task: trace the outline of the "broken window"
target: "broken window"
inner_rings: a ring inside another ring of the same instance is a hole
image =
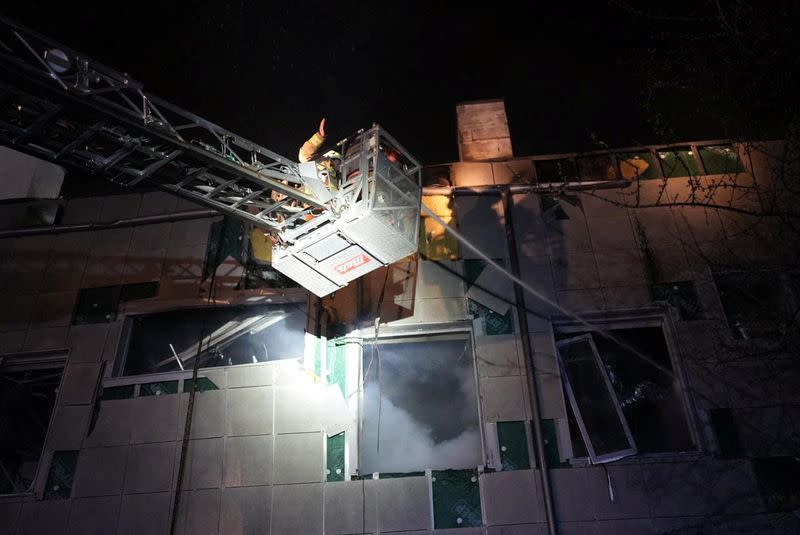
[[[89,288],[84,288],[80,290],[76,303],[73,318],[73,324],[85,324],[110,322],[115,320],[120,302],[151,298],[157,296],[159,289],[159,282],[146,282],[123,285]]]
[[[124,376],[174,371],[193,367],[193,360],[200,350],[200,367],[226,366],[261,362],[303,356],[305,328],[307,317],[304,304],[289,304],[239,307],[217,307],[174,311],[128,317],[126,322],[124,338],[114,369],[114,376]]]
[[[608,154],[602,154],[578,158],[577,162],[580,176],[582,180],[592,181],[601,180],[617,180],[617,174],[611,159]]]
[[[624,179],[632,181],[635,180],[648,180],[660,178],[659,171],[652,153],[647,150],[624,153],[617,154],[620,174]]]
[[[578,176],[575,161],[568,158],[563,159],[543,160],[538,160],[534,161],[538,182],[565,182],[578,180]]]
[[[557,345],[565,387],[585,445],[593,462],[601,462],[612,461],[636,453],[636,447],[603,363],[599,356],[591,335],[581,336],[560,341]]]
[[[456,260],[460,258],[458,243],[451,233],[446,231],[445,227],[423,210],[419,227],[420,231],[418,250],[422,257],[429,260]],[[452,197],[444,195],[422,196],[422,202],[449,226],[457,227],[457,222]]]
[[[363,393],[361,414],[360,473],[405,473],[427,469],[453,469],[474,468],[483,463],[472,345],[468,334],[442,334],[423,337],[397,337],[374,340],[364,340],[362,348]]]
[[[694,446],[686,419],[679,382],[674,372],[662,327],[641,327],[605,331],[608,337],[596,332],[577,331],[557,333],[559,353],[565,365],[563,378],[569,399],[568,414],[575,456],[587,455],[602,462],[602,453],[608,455],[607,460],[620,457],[625,452],[649,453],[692,450]],[[628,437],[632,447],[626,450]],[[572,361],[572,368],[567,366]]]
[[[789,307],[789,296],[782,282],[782,274],[774,271],[753,270],[746,271],[714,272],[714,279],[727,320],[733,337],[737,339],[772,338],[782,336],[790,320]]]
[[[29,491],[34,482],[63,372],[66,356],[60,354],[39,356],[13,355],[0,357],[0,494],[18,493]]]
[[[698,147],[698,151],[705,167],[706,174],[710,175],[715,174],[720,174],[739,173],[745,171],[735,146],[731,145],[719,145],[713,146]]]
[[[664,178],[678,177],[695,176],[699,175],[699,169],[693,153],[690,147],[676,147],[674,148],[658,150],[658,155],[661,162]]]

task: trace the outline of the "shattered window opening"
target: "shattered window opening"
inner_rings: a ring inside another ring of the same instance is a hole
[[[473,468],[484,463],[478,413],[477,390],[472,343],[467,334],[444,334],[424,337],[397,337],[363,341],[362,354],[363,389],[361,410],[360,473],[411,472],[426,469],[450,469]]]
[[[648,453],[690,451],[695,449],[689,428],[678,380],[675,374],[669,374],[647,361],[650,360],[665,370],[672,371],[673,367],[662,327],[634,327],[615,329],[608,332],[625,347],[597,333],[575,332],[557,332],[556,337],[563,339],[582,335],[591,337],[605,369],[637,449],[638,453]],[[575,457],[587,456],[588,450],[578,430],[578,419],[569,403],[567,409]],[[636,351],[646,357],[637,356]]]
[[[569,158],[561,158],[563,159],[543,160],[538,160],[534,161],[537,176],[539,183],[548,182],[566,182],[579,180],[575,161]]]
[[[282,305],[236,306],[180,310],[128,317],[125,325],[126,333],[114,370],[114,376],[124,376],[179,371],[178,358],[185,369],[191,368],[202,339],[200,368],[249,364],[303,356],[306,317],[305,304],[290,303]]]
[[[0,363],[0,495],[30,491],[35,480],[64,368],[66,357],[40,359],[23,356],[5,355]]]

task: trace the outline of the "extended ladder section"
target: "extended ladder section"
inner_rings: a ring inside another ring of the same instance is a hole
[[[326,295],[357,277],[412,253],[416,248],[420,201],[421,165],[377,125],[339,143],[343,156],[338,187],[328,189],[317,175],[316,163],[298,164],[144,91],[140,82],[0,16],[0,143],[61,165],[82,168],[123,186],[133,186],[143,181],[262,228],[274,237],[273,266],[318,295]],[[365,256],[348,257],[356,250]]]

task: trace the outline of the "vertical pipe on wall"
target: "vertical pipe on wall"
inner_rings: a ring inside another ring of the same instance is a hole
[[[530,394],[530,399],[532,411],[532,420],[536,450],[536,454],[542,478],[542,488],[549,535],[556,535],[556,528],[549,473],[544,448],[544,442],[533,355],[528,329],[527,314],[523,289],[520,284],[514,281],[514,293],[526,372]],[[501,195],[511,271],[516,278],[520,278],[519,260],[514,232],[512,212],[513,208],[513,194],[507,189],[502,191]]]

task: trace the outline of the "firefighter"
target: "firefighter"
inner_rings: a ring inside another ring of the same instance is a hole
[[[326,119],[322,118],[317,132],[302,145],[299,150],[298,159],[299,163],[305,163],[311,161],[316,157],[319,150],[325,142],[326,136],[325,128],[326,124]]]
[[[317,158],[318,153],[325,141],[326,137],[325,127],[326,125],[326,119],[322,118],[317,132],[300,147],[298,155],[298,161],[304,163],[316,160],[318,176],[329,190],[334,191],[338,189],[338,172],[341,161],[341,155],[337,152],[333,150],[328,151],[319,158]]]

